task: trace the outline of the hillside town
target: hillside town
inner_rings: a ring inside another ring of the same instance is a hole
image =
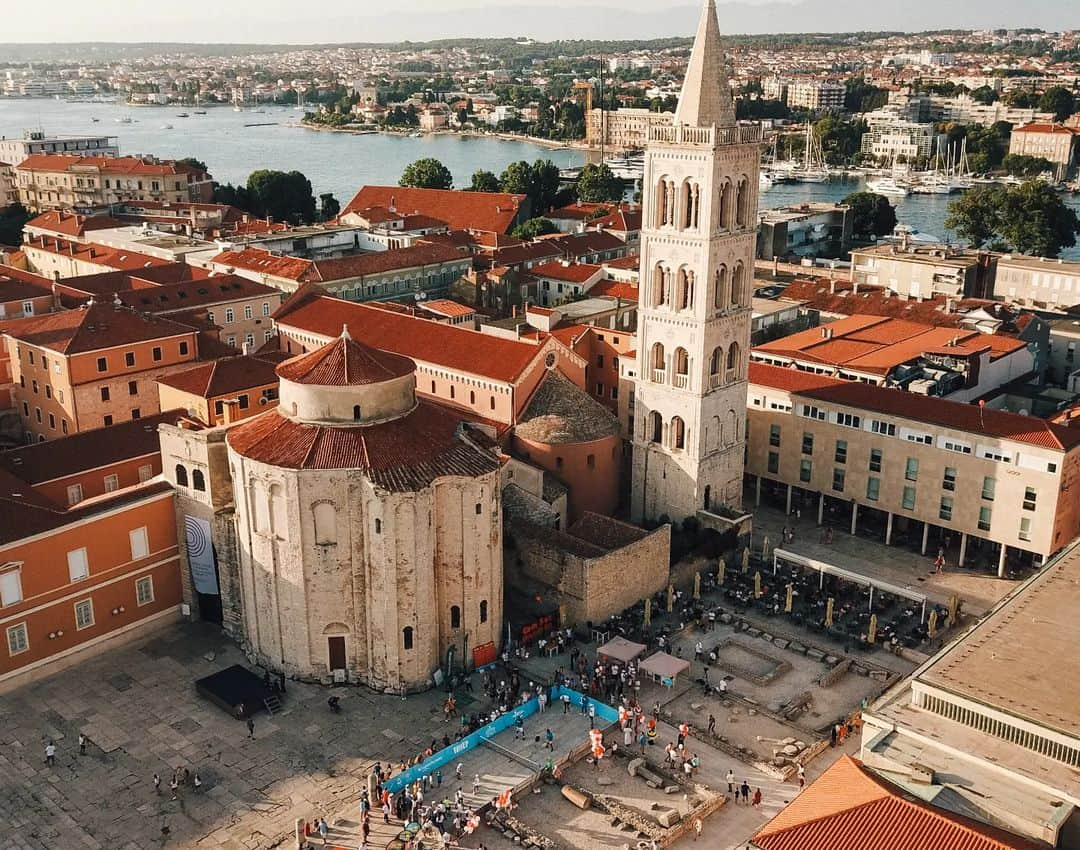
[[[1080,260],[1076,258],[1080,156],[1080,44],[1075,33],[1008,31],[722,37],[715,0],[703,0],[694,38],[604,45],[516,40],[345,47],[133,49],[121,60],[74,45],[23,45],[4,60],[1,104],[41,97],[177,112],[194,125],[212,109],[288,116],[297,134],[489,133],[581,148],[583,164],[477,162],[469,185],[432,155],[340,197],[252,155],[247,182],[217,179],[215,160],[136,149],[131,128],[88,134],[0,125],[0,780],[5,848],[442,850],[657,850],[702,842],[723,850],[1080,849],[1080,721],[1070,597],[1080,585]],[[859,184],[839,200],[770,204],[775,188],[844,180]],[[945,238],[901,222],[905,198],[940,194]]]

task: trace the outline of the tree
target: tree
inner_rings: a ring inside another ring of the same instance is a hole
[[[558,196],[560,179],[558,169],[550,160],[538,160],[532,165],[523,160],[509,164],[500,177],[500,184],[504,192],[527,195],[534,213],[541,213],[553,207]]]
[[[324,193],[319,195],[320,201],[320,212],[319,217],[321,221],[329,221],[336,218],[340,213],[341,206],[339,202],[332,193]]]
[[[1061,198],[1049,185],[1037,180],[1030,180],[1018,187],[982,186],[970,190],[959,199],[950,203],[945,226],[977,247],[989,244],[1023,254],[1053,257],[1059,255],[1061,249],[1074,246],[1080,229],[1080,218],[1074,210],[1064,204]]]
[[[0,210],[0,245],[5,245],[16,247],[23,243],[23,229],[25,225],[31,218],[28,210],[19,203],[15,203]]]
[[[577,183],[577,195],[580,202],[591,203],[617,202],[622,198],[623,192],[622,181],[613,174],[609,166],[605,163],[596,164],[590,163],[583,167]]]
[[[406,167],[399,181],[399,185],[403,187],[434,189],[452,189],[453,179],[451,172],[439,160],[432,158],[423,158],[412,163]]]
[[[475,172],[472,176],[469,191],[491,193],[495,193],[501,191],[501,189],[498,177],[491,171],[480,169]]]
[[[895,209],[885,196],[865,191],[850,194],[843,199],[842,203],[851,207],[854,233],[866,236],[883,236],[892,232],[896,226],[897,220]]]
[[[214,203],[232,206],[250,212],[249,200],[246,187],[242,184],[234,185],[230,183],[214,184],[212,199]]]
[[[186,157],[181,159],[177,160],[177,164],[186,165],[199,171],[206,173],[208,173],[209,170],[206,163],[194,157]]]
[[[1069,90],[1061,86],[1053,86],[1046,89],[1038,102],[1038,107],[1041,111],[1053,113],[1055,120],[1062,121],[1072,115],[1076,107],[1075,98]]]
[[[543,217],[537,217],[528,220],[519,225],[512,231],[512,235],[518,238],[529,240],[537,238],[539,236],[558,232],[557,228],[551,220]]]
[[[249,175],[246,187],[248,210],[261,217],[272,217],[277,220],[290,222],[294,224],[309,223],[315,219],[316,204],[310,181],[299,171],[258,170]]]
[[[975,102],[985,105],[992,105],[997,99],[997,93],[992,87],[984,85],[972,91],[970,96]]]
[[[1053,172],[1055,165],[1045,158],[1016,154],[1008,154],[1003,158],[1002,165],[1009,174],[1021,177],[1033,177],[1048,171]]]

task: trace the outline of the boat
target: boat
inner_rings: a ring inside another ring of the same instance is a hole
[[[123,116],[125,117],[116,118],[115,121],[116,123],[125,124],[131,124],[133,119],[129,116]]]
[[[614,176],[625,181],[633,181],[642,179],[644,175],[644,160],[643,156],[628,155],[619,157],[611,157],[604,160],[604,164],[608,166]]]
[[[177,117],[182,118],[187,118],[189,117],[189,113],[185,112],[177,113]]]
[[[99,123],[100,119],[96,117],[92,117],[91,119],[92,123]]]
[[[193,114],[198,115],[206,115],[207,111],[203,109],[196,109]]]
[[[824,160],[823,152],[819,141],[814,134],[811,123],[807,121],[805,129],[805,138],[803,159],[801,163],[790,161],[786,170],[791,180],[801,183],[825,183],[830,177],[830,171]]]
[[[893,177],[881,177],[867,180],[867,188],[872,192],[886,196],[901,197],[906,197],[910,190],[908,184]]]
[[[765,171],[759,171],[759,189],[766,191],[774,187],[774,179]]]

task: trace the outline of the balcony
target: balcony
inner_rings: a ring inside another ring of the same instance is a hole
[[[652,382],[657,383],[666,383],[666,369],[652,369]]]
[[[724,384],[723,375],[719,374],[713,374],[709,376],[709,389],[715,389],[720,387]]]
[[[683,389],[687,388],[689,381],[688,375],[682,374],[675,374],[673,380],[673,385],[677,388]]]

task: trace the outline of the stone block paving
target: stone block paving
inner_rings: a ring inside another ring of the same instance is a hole
[[[246,659],[214,626],[177,626],[144,644],[121,648],[0,697],[0,816],[7,826],[2,844],[5,850],[138,850],[167,847],[242,850],[290,846],[295,819],[353,811],[374,760],[397,762],[411,757],[457,726],[443,722],[439,692],[412,696],[406,701],[355,688],[338,688],[343,712],[334,716],[326,705],[326,688],[289,683],[282,714],[255,716],[255,738],[249,741],[245,726],[195,694],[194,680]],[[170,800],[169,782],[175,768],[200,772],[201,790],[181,786],[178,800]],[[58,748],[55,767],[44,764],[44,747],[51,738]],[[85,755],[79,755],[77,742],[80,731],[91,739]],[[162,779],[161,794],[155,794],[151,778],[156,772]]]

